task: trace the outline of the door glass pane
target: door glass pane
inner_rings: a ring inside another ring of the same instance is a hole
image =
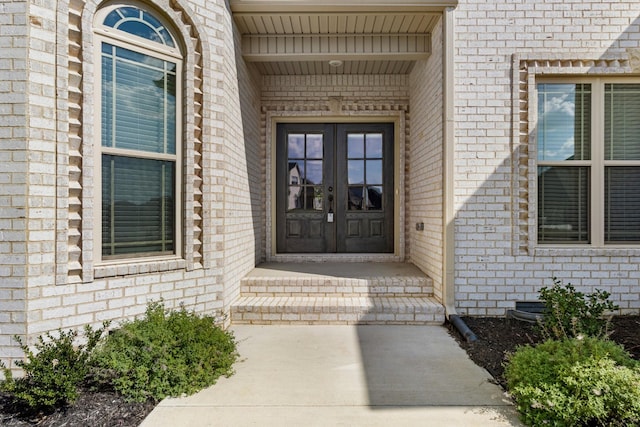
[[[606,167],[605,172],[605,243],[622,242],[640,242],[640,193],[638,189],[640,185],[640,167]]]
[[[312,187],[313,193],[312,209],[317,210],[321,211],[324,208],[323,203],[324,199],[323,194],[323,187],[321,186],[314,186],[316,187]]]
[[[365,164],[363,160],[348,160],[348,184],[364,184],[365,180]]]
[[[293,210],[298,209],[319,210],[323,208],[322,200],[323,168],[323,134],[299,133],[297,134],[288,134],[287,142],[289,175],[288,180],[288,189],[287,210]]]
[[[300,159],[304,158],[305,150],[305,138],[304,134],[288,134],[288,157],[291,159]]]
[[[538,161],[590,160],[591,128],[591,84],[538,84],[538,124],[537,131],[538,153]]]
[[[302,185],[303,181],[304,173],[304,161],[300,161],[290,160],[289,163],[289,176],[288,181],[290,185],[295,185],[297,186]]]
[[[383,186],[367,186],[367,210],[382,210],[382,204]]]
[[[302,188],[304,175],[304,160],[290,160],[288,164],[289,171],[288,178],[288,195],[287,208],[290,210],[303,208]]]
[[[299,185],[292,185],[288,187],[288,191],[287,208],[288,210],[303,209],[304,205],[303,191],[303,187]]]
[[[366,157],[370,159],[373,158],[383,158],[382,149],[382,134],[367,134],[366,143]]]
[[[363,186],[350,186],[348,190],[348,210],[363,210],[364,203],[364,195]]]
[[[605,160],[640,160],[640,84],[605,84]]]
[[[306,165],[305,184],[322,184],[322,178],[323,178],[322,174],[323,160],[307,160]]]
[[[347,154],[348,158],[352,159],[365,158],[364,151],[364,134],[354,134],[350,133],[347,137],[347,141],[348,147]]]
[[[543,166],[538,168],[538,241],[544,243],[589,243],[589,237],[589,167],[549,167]]]
[[[307,137],[306,153],[306,157],[312,159],[323,159],[323,135],[319,134],[308,134]]]
[[[382,160],[366,160],[366,184],[382,184]]]

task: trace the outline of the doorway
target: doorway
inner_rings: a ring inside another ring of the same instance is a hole
[[[279,123],[276,129],[276,248],[278,253],[394,253],[394,127],[392,123],[333,124],[311,123]]]

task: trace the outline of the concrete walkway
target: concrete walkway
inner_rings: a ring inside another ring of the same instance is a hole
[[[144,421],[141,427],[220,426],[519,426],[515,409],[504,397],[501,388],[489,382],[489,374],[474,364],[441,326],[267,326],[237,325],[232,327],[238,343],[240,357],[234,376],[220,379],[217,384],[190,397],[163,400]]]

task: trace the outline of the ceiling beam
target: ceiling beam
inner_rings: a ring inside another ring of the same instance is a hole
[[[418,60],[425,59],[430,55],[430,34],[312,34],[303,35],[243,35],[242,40],[242,50],[245,60],[255,62],[288,61],[322,61],[334,59],[349,60]]]

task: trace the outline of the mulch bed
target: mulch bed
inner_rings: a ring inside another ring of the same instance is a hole
[[[0,393],[0,425],[11,427],[25,427],[29,426],[54,427],[137,427],[157,404],[151,401],[143,403],[127,402],[120,396],[113,391],[92,391],[87,389],[82,391],[77,401],[67,407],[61,408],[45,413],[41,412],[33,413],[18,405],[9,397],[5,394]]]
[[[502,318],[491,318],[463,317],[464,321],[479,339],[472,343],[467,342],[451,324],[447,324],[451,335],[455,338],[476,364],[486,369],[492,376],[497,384],[506,389],[506,382],[504,378],[504,365],[507,355],[515,350],[517,346],[529,344],[534,345],[542,341],[542,336],[537,330],[536,325],[518,320]],[[640,360],[640,316],[619,316],[613,318],[610,326],[611,332],[610,339],[622,345],[635,359]]]

